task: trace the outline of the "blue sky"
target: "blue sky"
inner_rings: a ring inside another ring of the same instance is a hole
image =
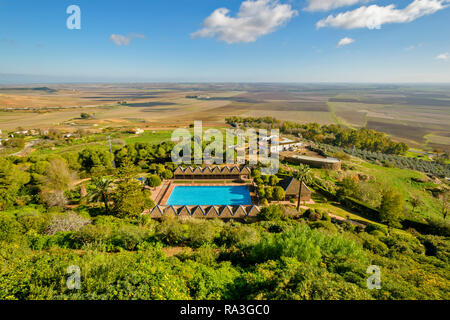
[[[134,0],[124,1],[80,0],[76,1],[54,0],[32,1],[26,0],[0,0],[0,82],[105,81],[245,82],[450,82],[450,7],[450,0],[404,0],[398,1],[370,0],[221,0]],[[66,8],[70,5],[78,5],[81,10],[81,30],[69,30],[66,26],[67,15]]]

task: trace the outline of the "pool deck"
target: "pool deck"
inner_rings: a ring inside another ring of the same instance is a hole
[[[252,186],[247,183],[241,183],[227,182],[226,184],[222,183],[207,183],[209,182],[201,183],[196,183],[190,182],[192,183],[185,182],[187,183],[170,183],[167,189],[162,197],[157,203],[159,205],[166,205],[174,188],[178,186],[248,186],[250,189],[250,195],[253,201],[254,194],[251,191],[251,187]]]

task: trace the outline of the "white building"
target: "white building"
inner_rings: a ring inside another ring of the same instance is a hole
[[[293,150],[302,146],[303,144],[302,142],[298,141],[291,140],[286,138],[281,138],[281,140],[278,136],[274,135],[272,136],[261,138],[259,144],[260,150],[264,150],[268,147],[270,148],[270,152],[280,152],[284,151]]]

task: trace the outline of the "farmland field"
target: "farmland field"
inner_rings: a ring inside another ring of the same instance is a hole
[[[412,147],[429,150],[435,148],[450,150],[450,86],[361,85],[225,84],[144,84],[126,85],[112,84],[82,85],[64,85],[60,84],[31,87],[0,87],[0,129],[6,131],[18,128],[47,128],[51,127],[67,129],[87,128],[98,129],[109,127],[141,127],[148,130],[171,130],[177,127],[186,127],[195,120],[202,120],[206,126],[214,127],[223,126],[225,117],[236,115],[257,117],[266,116],[303,123],[316,122],[322,124],[336,123],[352,128],[365,127],[385,132],[395,140],[405,142]],[[89,119],[81,119],[80,113],[87,113],[93,116]]]

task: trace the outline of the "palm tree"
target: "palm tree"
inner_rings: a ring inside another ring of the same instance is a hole
[[[298,199],[297,206],[297,211],[299,210],[300,204],[300,200],[303,187],[303,183],[308,183],[311,179],[311,170],[309,166],[304,164],[300,164],[298,169],[294,176],[300,182],[299,187]]]
[[[114,180],[108,177],[103,177],[99,178],[95,178],[92,180],[92,184],[96,187],[90,191],[89,196],[90,201],[101,201],[104,203],[105,207],[106,213],[109,213],[109,198]]]

